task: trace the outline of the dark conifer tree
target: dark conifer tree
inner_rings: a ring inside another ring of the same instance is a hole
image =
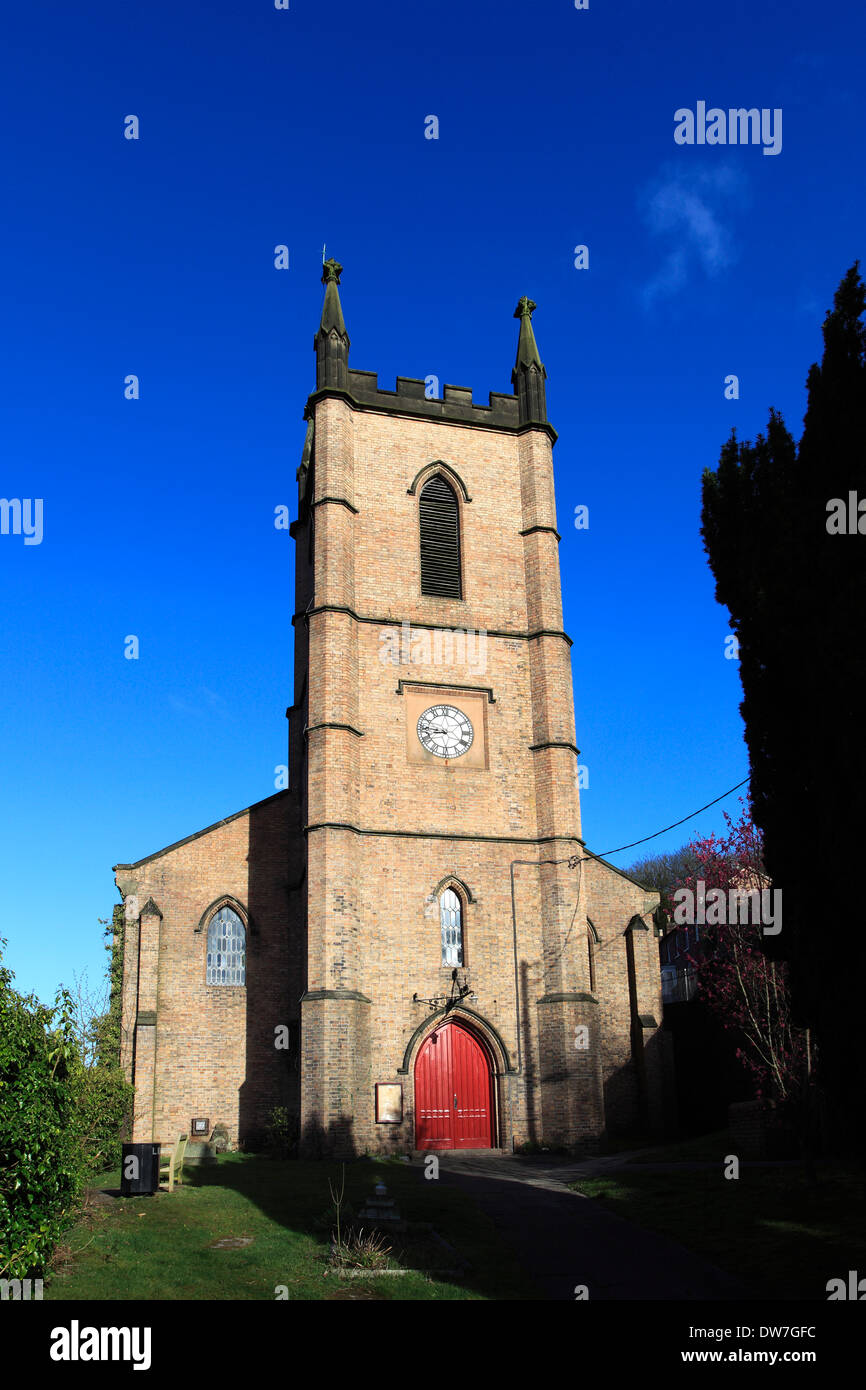
[[[738,638],[746,741],[749,750],[753,820],[763,830],[766,870],[783,893],[783,930],[778,937],[765,937],[766,952],[790,961],[795,1017],[813,1030],[817,1044],[818,1072],[835,1145],[848,1152],[866,1155],[866,1045],[861,1018],[866,965],[866,932],[861,905],[860,869],[866,831],[866,327],[863,322],[866,294],[857,263],[843,277],[823,326],[824,355],[807,377],[808,405],[799,449],[774,410],[766,433],[753,443],[726,442],[717,470],[704,473],[701,533],[716,582],[716,598],[730,609],[732,630]],[[850,535],[836,532],[834,499],[853,508],[863,530]]]

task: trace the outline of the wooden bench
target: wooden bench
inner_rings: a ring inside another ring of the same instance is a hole
[[[188,1139],[188,1134],[181,1134],[174,1144],[161,1143],[161,1149],[159,1161],[159,1186],[166,1184],[168,1193],[173,1193],[175,1182],[182,1186],[182,1179],[184,1156]]]

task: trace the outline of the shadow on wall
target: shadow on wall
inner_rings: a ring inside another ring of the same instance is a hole
[[[631,1040],[632,1055],[628,1062],[614,1070],[605,1080],[604,1097],[606,1124],[606,1138],[620,1140],[632,1138],[637,1142],[656,1141],[676,1135],[678,1129],[675,1085],[672,1070],[673,1060],[670,1039],[663,1028],[658,1028],[644,1046],[640,1038],[640,1029],[633,1025]]]
[[[640,1132],[640,1110],[637,1072],[632,1061],[631,1061],[613,1071],[606,1079],[604,1085],[604,1104],[606,1120],[606,1134],[615,1137]]]
[[[594,1154],[610,1138],[637,1136],[642,1141],[674,1134],[677,1125],[676,1098],[672,1073],[673,1051],[670,1038],[659,1028],[645,1045],[639,1019],[632,1019],[631,1035],[624,1042],[630,1056],[607,1076],[603,1085],[604,1127],[597,1137],[567,1146],[578,1157]],[[525,1092],[526,1122],[529,1144],[552,1145],[556,1141],[544,1129],[537,1088],[538,1076],[533,1025],[533,999],[528,962],[520,962],[522,1062],[526,1084]],[[555,1070],[568,1067],[574,1041],[569,1025],[558,1025],[557,1045],[550,1048]]]
[[[521,1058],[525,1080],[524,1090],[527,1128],[529,1143],[538,1144],[543,1142],[543,1137],[540,1132],[539,1119],[537,1112],[537,1071],[532,1030],[532,1015],[530,1003],[529,968],[526,959],[519,963],[521,1000],[520,1015],[522,1054]]]
[[[246,984],[245,1073],[239,1090],[238,1141],[246,1150],[266,1145],[269,1116],[276,1107],[284,1108],[290,1125],[298,1126],[300,1113],[299,1003],[305,966],[302,921],[302,894],[297,886],[303,875],[303,846],[291,831],[292,799],[286,794],[259,804],[250,811],[248,862]]]
[[[308,1120],[300,1137],[300,1156],[304,1159],[322,1159],[327,1158],[350,1159],[356,1158],[358,1154],[353,1134],[354,1120],[352,1116],[341,1115],[335,1122],[326,1127],[322,1124],[319,1116],[315,1113]]]

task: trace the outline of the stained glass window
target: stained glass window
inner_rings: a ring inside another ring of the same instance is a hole
[[[442,966],[459,966],[463,965],[462,908],[460,898],[452,889],[446,889],[440,897],[440,910],[442,949]]]
[[[206,984],[240,986],[245,985],[245,930],[243,922],[235,911],[228,907],[223,907],[214,915],[208,927]]]

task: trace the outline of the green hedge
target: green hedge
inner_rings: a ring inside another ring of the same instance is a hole
[[[83,1182],[83,1165],[72,1075],[76,1055],[72,1038],[69,996],[61,992],[53,1009],[43,1005],[33,996],[23,996],[11,987],[12,973],[1,964],[4,941],[0,940],[0,1274],[7,1278],[26,1278],[43,1272],[57,1238],[74,1217]]]
[[[120,1168],[122,1140],[130,1135],[131,1129],[134,1089],[126,1080],[119,1065],[100,1065],[85,1067],[76,1059],[71,1066],[69,1078],[72,1096],[73,1120],[77,1132],[80,1157],[85,1177]]]

